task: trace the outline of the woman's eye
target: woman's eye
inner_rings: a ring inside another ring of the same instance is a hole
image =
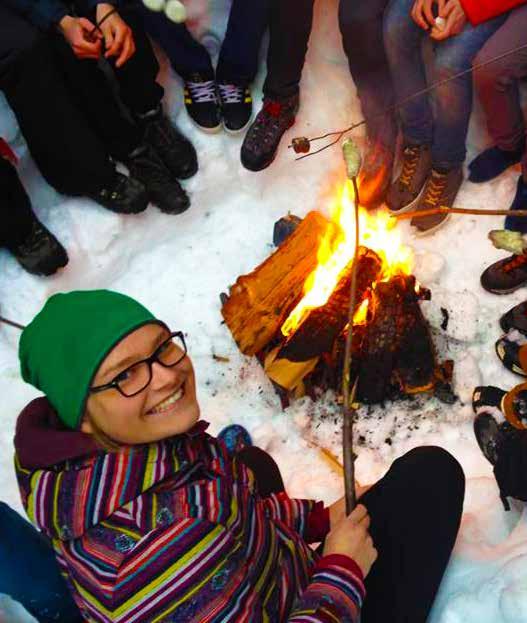
[[[122,372],[113,380],[117,383],[122,382],[124,382],[130,379],[131,375],[131,371],[130,370],[126,370]]]

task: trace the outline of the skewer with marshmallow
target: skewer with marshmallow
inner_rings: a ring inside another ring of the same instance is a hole
[[[155,12],[161,12],[163,11],[169,20],[175,23],[183,23],[187,18],[187,13],[185,5],[179,0],[143,0],[143,4],[149,9]]]

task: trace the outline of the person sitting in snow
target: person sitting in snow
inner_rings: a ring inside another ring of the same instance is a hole
[[[387,192],[387,205],[392,212],[432,209],[442,206],[451,207],[463,181],[462,166],[466,156],[466,140],[472,104],[472,74],[468,74],[434,89],[431,93],[404,103],[399,109],[403,138],[402,171]],[[396,97],[399,102],[427,87],[424,59],[421,48],[424,37],[429,37],[434,41],[433,82],[442,81],[464,70],[470,69],[473,59],[488,39],[505,22],[506,14],[481,23],[477,22],[480,0],[448,0],[438,3],[434,0],[393,0],[385,11],[384,22],[384,39]],[[418,234],[429,234],[443,224],[448,214],[443,213],[412,218],[411,223]],[[434,19],[434,8],[439,8],[439,22]]]
[[[475,183],[480,183],[492,180],[513,165],[521,161],[522,172],[518,179],[516,194],[509,210],[527,209],[527,166],[526,127],[520,103],[519,81],[527,76],[527,50],[523,49],[507,56],[476,71],[474,75],[476,89],[486,115],[488,131],[494,143],[492,147],[485,150],[469,164],[469,180]],[[476,64],[484,63],[526,43],[525,34],[527,30],[527,6],[523,6],[512,11],[504,24],[488,41],[475,59]],[[527,220],[510,215],[505,219],[505,229],[527,232]],[[494,14],[514,5],[526,4],[525,0],[510,0],[506,2],[493,2],[488,10]],[[480,10],[480,20],[488,17],[487,9]]]
[[[189,117],[200,129],[208,133],[215,133],[223,127],[228,134],[237,134],[246,129],[252,117],[252,99],[250,87],[257,73],[260,45],[269,21],[271,0],[232,0],[226,33],[222,44],[216,69],[214,69],[209,51],[191,35],[185,24],[171,22],[164,14],[142,9],[145,29],[165,51],[173,68],[184,79],[184,102]]]
[[[30,273],[38,275],[50,275],[67,264],[68,258],[65,250],[55,237],[37,218],[32,209],[31,202],[19,178],[15,168],[16,157],[6,142],[0,137],[0,206],[2,206],[2,226],[0,230],[0,245],[9,250],[23,267]]]
[[[22,377],[46,394],[28,404],[17,421],[15,465],[23,503],[32,522],[51,540],[60,566],[83,617],[91,621],[256,621],[323,622],[330,621],[417,623],[425,621],[449,559],[460,523],[464,494],[464,475],[459,463],[442,448],[418,447],[395,461],[383,479],[368,489],[358,488],[359,504],[347,518],[343,499],[325,509],[323,503],[287,497],[277,465],[264,451],[249,445],[230,454],[225,444],[206,433],[207,424],[201,420],[194,373],[182,331],[175,332],[135,300],[109,290],[70,292],[52,296],[22,334],[19,349]],[[317,552],[307,544],[324,542]]]
[[[67,194],[86,195],[115,212],[134,213],[146,209],[149,199],[166,213],[178,214],[189,206],[189,199],[177,180],[194,175],[198,167],[194,148],[171,124],[161,111],[163,88],[155,81],[159,67],[148,39],[141,27],[129,18],[133,28],[119,16],[112,5],[95,2],[77,6],[77,11],[90,17],[75,17],[71,6],[61,0],[0,0],[0,86],[16,116],[31,153],[47,181],[58,190]],[[117,172],[111,158],[125,163],[131,173],[129,179]],[[119,90],[119,96],[113,93],[105,73],[113,75],[113,90]],[[99,67],[104,62],[105,74]]]
[[[476,414],[474,429],[477,441],[484,455],[493,466],[496,479],[505,508],[509,511],[508,496],[527,503],[527,382],[523,382],[508,391],[492,386],[482,386],[475,388],[473,396],[473,407]],[[496,352],[505,367],[510,371],[522,377],[527,377],[527,302],[523,302],[511,309],[500,318],[500,325],[505,334],[496,343]]]

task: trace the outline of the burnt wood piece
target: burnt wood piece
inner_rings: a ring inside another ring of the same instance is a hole
[[[352,262],[350,262],[326,304],[310,311],[307,317],[296,331],[289,337],[284,345],[279,351],[276,359],[287,359],[293,362],[305,361],[319,356],[332,350],[336,338],[342,331],[348,322],[348,315],[352,270]],[[360,247],[358,256],[357,279],[357,292],[354,313],[357,311],[367,291],[379,277],[382,267],[382,262],[377,254],[373,251],[364,247]]]
[[[436,380],[435,372],[436,364],[434,351],[428,327],[418,304],[419,297],[416,292],[414,276],[397,276],[386,282],[379,282],[373,291],[370,306],[370,320],[366,329],[360,355],[360,373],[358,387],[358,400],[367,403],[379,403],[393,394],[394,385],[398,385],[401,392],[408,394],[426,391],[433,388]]]
[[[321,241],[331,223],[319,212],[310,212],[302,221],[295,230],[269,258],[249,274],[240,277],[230,289],[229,295],[222,307],[222,315],[242,353],[252,355],[263,349],[277,333],[292,309],[301,298],[305,281],[317,265],[317,252]]]

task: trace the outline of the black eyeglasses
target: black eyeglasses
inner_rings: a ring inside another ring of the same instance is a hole
[[[150,357],[139,361],[130,366],[121,372],[110,382],[102,385],[89,388],[89,393],[96,393],[110,389],[116,389],[125,397],[132,397],[143,391],[150,383],[152,379],[152,364],[155,362],[167,368],[173,367],[179,364],[187,355],[187,349],[183,333],[181,332],[174,332],[160,345]]]

